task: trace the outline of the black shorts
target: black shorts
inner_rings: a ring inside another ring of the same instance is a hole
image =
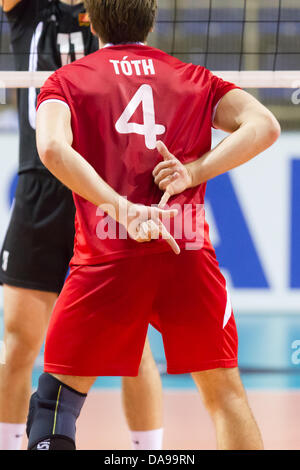
[[[7,232],[1,252],[0,275],[0,283],[18,287],[57,293],[61,291],[68,269],[69,262],[73,254],[74,236],[74,222],[75,210],[72,193],[48,172],[35,170],[20,174],[10,221]]]

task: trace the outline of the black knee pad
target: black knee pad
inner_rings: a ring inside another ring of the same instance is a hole
[[[26,430],[28,438],[28,450],[75,450],[75,444],[76,422],[87,395],[78,392],[67,386],[49,374],[45,373],[40,377],[37,391],[31,396]]]
[[[29,449],[30,450],[42,450],[46,451],[57,450],[76,450],[75,443],[71,440],[69,438],[57,436],[51,436],[51,437],[42,441],[41,441]]]

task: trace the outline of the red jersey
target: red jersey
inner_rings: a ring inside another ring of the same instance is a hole
[[[88,161],[97,172],[112,188],[132,202],[148,205],[158,204],[163,194],[155,184],[152,174],[154,168],[162,159],[156,149],[156,140],[162,140],[173,154],[183,162],[187,163],[200,157],[211,149],[211,130],[214,109],[222,97],[236,86],[217,77],[203,67],[185,63],[159,50],[147,46],[126,44],[106,47],[58,70],[47,80],[38,98],[38,107],[44,100],[55,99],[63,101],[69,106],[72,118],[73,148]],[[170,250],[165,240],[158,240],[141,245],[126,236],[126,231],[91,203],[74,193],[76,209],[75,225],[76,229],[73,264],[97,264],[119,258]],[[170,199],[169,206],[180,205],[194,208],[204,203],[206,184],[202,184]],[[183,233],[178,237],[173,233],[180,246],[191,242],[191,238]],[[110,236],[113,230],[116,236]]]

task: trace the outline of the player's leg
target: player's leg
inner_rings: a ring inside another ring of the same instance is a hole
[[[122,383],[122,395],[124,411],[131,434],[132,445],[135,450],[158,450],[162,449],[163,433],[163,417],[162,415],[163,407],[162,386],[159,372],[151,352],[149,341],[147,337],[143,354],[137,377],[124,377]]]
[[[31,392],[31,381],[32,369],[41,347],[52,310],[58,294],[30,290],[4,285],[4,338],[6,351],[5,364],[0,367],[0,448],[18,447],[20,444],[28,409],[28,404]]]
[[[85,394],[88,388],[82,381],[81,377],[114,376],[137,376],[145,343],[153,296],[151,285],[154,282],[149,275],[148,263],[151,266],[151,257],[146,261],[138,257],[95,266],[72,266],[70,274],[56,303],[47,332],[44,360],[45,373],[41,377],[38,392],[38,398],[35,394],[31,400],[31,409],[43,407],[43,403],[36,402],[36,398],[51,401],[51,410],[55,409],[54,403],[59,399],[59,383],[53,384],[54,379],[58,377],[67,386],[71,388],[71,396],[73,421],[80,411],[84,397],[78,394]],[[39,418],[31,411],[28,424],[31,446],[49,433],[49,427],[43,430],[43,437],[35,421]],[[69,397],[69,392],[63,391],[63,398]],[[68,432],[68,438],[74,441],[73,436]],[[51,373],[52,385],[48,382]],[[60,415],[63,424],[65,418]],[[141,273],[137,278],[136,272]],[[63,403],[60,400],[58,407]],[[49,423],[49,414],[46,420]]]
[[[238,342],[237,329],[225,280],[221,273],[213,249],[207,240],[202,250],[196,251],[184,251],[176,258],[166,254],[164,268],[160,271],[162,285],[165,278],[168,282],[168,289],[162,288],[156,302],[160,318],[160,325],[163,336],[168,368],[168,373],[193,373],[198,386],[202,393],[207,408],[211,414],[216,428],[219,448],[234,449],[262,449],[262,444],[259,432],[248,405],[238,372]]]
[[[223,450],[263,450],[263,444],[260,432],[248,403],[247,397],[237,368],[231,369],[218,369],[205,371],[191,374],[199,390],[205,405],[214,423],[216,431],[218,449]]]
[[[32,171],[20,175],[11,219],[1,254],[0,280],[4,285],[4,329],[6,353],[6,364],[0,369],[0,449],[16,449],[20,448],[30,396],[32,367],[42,344],[49,318],[58,294],[63,284],[71,251],[67,246],[65,239],[72,230],[66,216],[66,211],[72,217],[73,204],[71,193],[45,171]]]
[[[44,373],[40,377],[37,391],[31,397],[27,424],[28,446],[28,450],[76,450],[76,422],[79,416],[87,395],[96,378],[97,377],[86,377],[70,376],[55,374],[55,375]]]
[[[4,285],[4,336],[6,353],[5,356],[5,363],[0,369],[0,422],[15,423],[24,423],[26,418],[27,408],[28,401],[31,393],[31,376],[34,363],[41,347],[52,310],[58,294],[36,291]]]

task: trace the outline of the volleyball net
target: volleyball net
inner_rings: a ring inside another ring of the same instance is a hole
[[[231,81],[244,88],[248,89],[272,109],[287,128],[295,127],[299,108],[291,108],[291,104],[300,102],[300,68],[300,0],[232,0],[228,2],[221,0],[158,0],[159,10],[155,31],[151,34],[149,44],[177,57],[181,60],[205,66],[224,79]],[[34,87],[40,88],[52,71],[47,70],[16,71],[10,42],[10,29],[5,13],[0,9],[0,88],[7,89]],[[12,94],[8,92],[7,105]],[[30,49],[23,54],[31,54]]]

